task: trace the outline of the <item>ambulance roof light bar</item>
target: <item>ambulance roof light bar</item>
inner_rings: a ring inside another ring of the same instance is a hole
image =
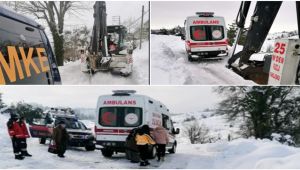
[[[196,15],[200,17],[213,17],[214,16],[214,12],[196,12]]]
[[[124,95],[128,96],[128,95],[136,93],[136,91],[134,90],[113,90],[112,93],[113,91],[113,96],[124,96]]]

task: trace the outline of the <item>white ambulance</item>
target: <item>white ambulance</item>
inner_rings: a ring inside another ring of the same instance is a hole
[[[161,125],[167,129],[169,135],[170,141],[167,145],[167,150],[170,153],[175,153],[176,151],[177,143],[175,137],[176,134],[179,134],[179,129],[175,129],[172,122],[169,111],[164,104],[147,96],[135,94],[135,90],[116,90],[110,95],[104,95],[99,97],[97,105],[95,126],[96,142],[97,148],[101,148],[103,156],[107,157],[111,157],[114,152],[126,152],[125,144],[126,138],[131,130],[146,124],[151,128],[155,128],[159,125]],[[150,153],[152,154],[151,157],[155,157],[156,153],[156,148],[152,146]]]
[[[211,12],[199,12],[194,16],[190,16],[185,20],[184,27],[185,31],[182,37],[185,41],[185,45],[188,56],[189,62],[197,59],[215,57],[220,57],[228,55],[228,47],[227,49],[228,42],[225,21],[223,17],[216,16]]]

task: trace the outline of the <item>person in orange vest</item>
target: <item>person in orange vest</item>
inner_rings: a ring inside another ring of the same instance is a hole
[[[22,130],[23,135],[21,139],[20,138],[21,146],[21,152],[23,156],[31,157],[32,155],[28,153],[27,148],[27,138],[30,138],[30,136],[27,129],[24,117],[22,117],[24,116],[20,117],[19,122],[18,122]]]
[[[148,125],[143,125],[138,131],[135,138],[136,142],[136,144],[138,148],[140,155],[141,160],[140,165],[141,166],[145,166],[150,165],[150,164],[147,159],[148,155],[148,151],[149,145],[155,145],[155,143],[151,136],[150,135],[150,129]]]
[[[23,160],[24,158],[21,152],[21,138],[23,137],[23,133],[21,127],[20,128],[18,121],[17,123],[18,118],[19,118],[17,114],[13,113],[11,113],[11,116],[7,123],[8,132],[12,142],[13,150],[13,151],[15,155],[15,159],[19,160]]]

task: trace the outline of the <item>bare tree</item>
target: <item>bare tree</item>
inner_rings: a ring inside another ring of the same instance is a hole
[[[194,122],[193,123],[186,126],[185,129],[185,133],[188,137],[189,138],[191,143],[194,144],[199,143],[201,144],[206,143],[210,141],[210,139],[208,135],[209,133],[209,129],[204,125],[199,125],[198,121],[194,120]]]
[[[62,66],[64,62],[64,34],[63,36],[64,30],[64,19],[66,14],[71,11],[75,11],[81,8],[78,4],[78,2],[66,1],[31,1],[27,2],[22,2],[18,3],[18,10],[21,12],[30,14],[35,16],[39,19],[44,19],[47,23],[50,29],[51,33],[53,37],[55,54],[56,56],[57,62],[59,66]]]

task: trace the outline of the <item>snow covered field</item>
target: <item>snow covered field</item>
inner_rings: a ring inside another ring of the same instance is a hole
[[[183,168],[197,169],[202,168],[230,168],[234,169],[247,168],[300,168],[299,160],[300,158],[300,149],[284,145],[274,141],[266,140],[244,139],[238,139],[228,142],[225,140],[221,140],[215,143],[203,144],[189,144],[184,138],[184,134],[177,137],[180,138],[176,154],[167,154],[166,161],[159,167],[160,169]],[[28,139],[28,151],[33,154],[33,158],[26,158],[22,161],[14,160],[11,143],[7,133],[6,124],[8,116],[0,114],[0,134],[1,138],[0,149],[0,168],[30,169],[43,168],[81,169],[92,168],[115,169],[122,169],[139,168],[138,164],[133,164],[126,160],[124,154],[119,154],[112,157],[114,158],[104,158],[98,150],[90,152],[86,152],[83,148],[72,148],[67,150],[65,159],[58,158],[57,156],[47,152],[47,145],[40,145],[37,139]],[[176,126],[180,125],[186,117],[194,116],[198,119],[201,118],[202,123],[206,124],[213,133],[218,133],[225,134],[231,129],[226,123],[222,116],[213,115],[209,112],[196,112],[194,113],[175,115],[173,120],[177,121]],[[92,122],[88,121],[84,121],[89,127],[93,126]],[[235,131],[235,127],[231,127]]]
[[[65,65],[59,68],[62,80],[62,85],[86,85],[91,84],[108,85],[125,85],[142,84],[146,85],[149,81],[149,42],[145,41],[142,45],[142,49],[140,50],[137,48],[133,53],[133,70],[132,74],[128,77],[123,77],[119,75],[114,75],[109,72],[98,72],[91,76],[89,74],[81,72],[80,60],[73,62],[65,63]]]
[[[250,85],[255,84],[251,81],[245,80],[231,70],[230,70],[225,67],[227,63],[228,57],[226,57],[222,60],[216,60],[197,62],[189,62],[187,58],[185,48],[184,41],[182,41],[180,37],[176,36],[162,35],[151,35],[151,84],[159,85],[172,84],[180,85],[181,84],[189,84],[212,85],[216,85],[220,84],[227,85]]]

